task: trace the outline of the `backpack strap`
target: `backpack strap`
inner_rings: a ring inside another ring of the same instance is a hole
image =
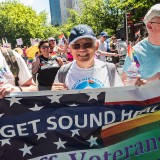
[[[11,71],[15,78],[15,85],[18,86],[19,86],[19,82],[18,84],[19,78],[18,76],[19,72],[19,67],[15,56],[12,50],[8,48],[5,48],[1,47],[1,51],[3,55],[4,56],[7,63]]]
[[[72,64],[72,62],[68,63],[64,65],[59,69],[58,74],[58,81],[61,83],[65,83],[66,76],[68,72],[68,71],[70,68]]]
[[[106,63],[106,69],[107,67],[109,77],[110,87],[113,87],[115,82],[115,70],[116,72],[115,64],[106,62],[105,65]]]

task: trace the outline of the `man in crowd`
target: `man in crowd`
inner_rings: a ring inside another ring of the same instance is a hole
[[[106,41],[107,37],[107,33],[103,31],[103,32],[100,33],[100,39],[96,42],[98,47],[98,51],[95,53],[98,55],[98,59],[99,59],[104,62],[106,62],[106,56],[113,56],[117,57],[118,55],[115,53],[113,53],[107,52],[109,47]]]
[[[33,91],[37,91],[36,85],[35,84],[32,78],[30,71],[29,71],[25,62],[21,56],[21,55],[14,51],[15,50],[8,49],[1,47],[0,50],[0,98],[3,98],[8,94],[12,92],[24,92]],[[15,70],[18,70],[17,75],[17,77],[13,72],[13,70],[10,69],[11,66],[11,68],[16,67],[14,68],[14,72],[16,72]],[[9,61],[9,57],[8,57],[9,55],[11,59],[14,59],[14,61]],[[12,62],[12,66],[11,64]],[[9,53],[11,54],[8,54]]]
[[[148,11],[143,20],[146,26],[148,33],[148,37],[144,39],[138,43],[133,47],[134,49],[134,56],[133,61],[134,59],[138,67],[140,75],[142,79],[146,79],[148,83],[149,82],[154,81],[159,79],[160,75],[160,4],[155,4],[157,5],[152,6],[150,10]],[[131,65],[132,59],[128,56],[127,58],[126,56],[125,65],[124,63],[122,78],[123,82],[125,82],[127,78],[127,71],[130,65]],[[142,84],[137,84],[140,85]],[[136,57],[136,61],[135,59]]]
[[[70,33],[69,40],[69,47],[73,56],[74,60],[74,61],[65,65],[61,67],[56,76],[54,83],[51,90],[76,89],[98,88],[112,87],[121,86],[123,85],[121,80],[115,68],[115,65],[110,63],[106,63],[94,58],[95,57],[95,53],[97,49],[96,41],[96,37],[91,27],[90,27],[86,25],[78,25],[73,28]]]

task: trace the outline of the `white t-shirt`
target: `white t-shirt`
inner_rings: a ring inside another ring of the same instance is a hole
[[[15,85],[15,80],[13,75],[10,70],[8,65],[4,57],[1,52],[0,50],[0,86],[1,86],[5,84],[10,84]],[[19,53],[18,53],[14,51],[13,52],[14,56],[15,55],[19,67],[19,73],[18,78],[19,76],[19,85],[22,85],[29,80],[32,76],[25,62]]]
[[[108,72],[108,70],[106,66],[104,68],[104,62],[101,61],[97,59],[95,59],[95,64],[93,67],[86,69],[81,68],[77,66],[76,61],[73,61],[73,63],[70,68],[66,76],[65,84],[67,85],[68,89],[84,89],[99,88],[103,88],[110,87],[109,77]],[[114,87],[117,86],[122,86],[122,83],[117,72],[116,78],[118,79]]]
[[[98,50],[105,52],[107,51],[107,44],[104,40],[103,44],[99,39],[98,41],[99,45]],[[100,54],[100,60],[104,62],[106,62],[106,56]]]

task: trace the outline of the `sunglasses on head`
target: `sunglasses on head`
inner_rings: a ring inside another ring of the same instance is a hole
[[[41,46],[42,49],[49,49],[49,46]]]
[[[81,49],[79,48],[85,49],[94,47],[93,46],[93,44],[91,43],[85,43],[83,44],[74,44],[73,43],[72,48],[76,50],[77,49]]]

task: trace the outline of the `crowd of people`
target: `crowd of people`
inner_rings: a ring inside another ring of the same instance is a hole
[[[135,59],[127,55],[124,64],[122,78],[117,71],[117,67],[119,64],[120,57],[127,54],[127,43],[122,39],[117,39],[115,34],[109,39],[106,32],[102,31],[97,39],[96,36],[90,26],[82,24],[72,27],[68,40],[64,38],[64,43],[63,47],[57,45],[55,40],[52,36],[46,40],[41,40],[38,46],[39,53],[35,58],[32,64],[32,72],[30,72],[25,62],[26,59],[16,52],[15,50],[1,49],[0,56],[0,99],[12,92],[26,92],[44,90],[65,90],[95,88],[101,88],[122,86],[126,86],[128,68]],[[136,43],[133,47],[137,65],[140,76],[137,76],[134,85],[140,86],[159,79],[160,75],[160,13],[160,4],[156,4],[146,13],[144,20],[148,33],[148,37],[143,39],[138,39]],[[14,74],[12,68],[16,66],[19,68],[16,74]],[[12,61],[10,55],[12,55],[12,59],[15,58],[14,63],[17,65],[11,65]],[[4,54],[5,52],[10,54]]]

